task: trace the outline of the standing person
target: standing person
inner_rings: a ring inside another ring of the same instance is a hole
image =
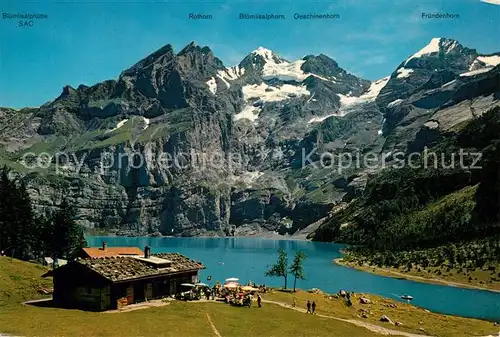
[[[292,307],[295,308],[296,306],[296,297],[293,297],[293,302]]]
[[[311,313],[311,303],[308,299],[307,304],[307,313]]]
[[[346,304],[348,307],[352,306],[351,297],[349,292],[347,292],[346,297]]]
[[[315,313],[316,305],[315,301],[313,301],[312,304],[312,312],[310,313],[314,314]]]
[[[214,296],[221,297],[221,291],[219,281],[216,281],[216,282],[213,289]]]
[[[262,305],[261,306],[262,300],[262,298],[260,294],[258,294],[257,301],[259,309]]]

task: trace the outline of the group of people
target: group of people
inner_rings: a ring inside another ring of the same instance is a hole
[[[214,301],[215,297],[215,292],[213,288],[207,287],[204,290],[204,294],[207,300],[213,299]]]
[[[345,300],[346,304],[348,307],[352,306],[351,295],[354,295],[354,292],[350,293],[345,291],[346,290],[340,290],[338,294],[338,296],[343,297]]]
[[[226,303],[242,305],[246,306],[251,307],[254,297],[254,292],[239,292],[232,294],[228,295],[225,297],[226,301]],[[257,293],[257,304],[259,308],[262,307],[262,298],[260,294],[261,293]]]
[[[306,305],[307,309],[307,313],[309,313],[314,314],[316,309],[316,305],[315,301],[312,301],[308,300]],[[294,296],[293,300],[292,307],[296,308],[296,299]]]
[[[207,300],[219,298],[225,299],[226,303],[246,305],[250,306],[253,301],[254,295],[257,294],[257,301],[258,307],[262,307],[262,297],[259,292],[263,292],[265,293],[267,289],[265,285],[258,286],[254,284],[247,284],[259,289],[258,292],[254,291],[244,291],[242,286],[240,284],[238,287],[230,288],[225,288],[222,284],[217,281],[212,288],[208,287],[204,289],[204,293]]]
[[[307,307],[307,313],[315,314],[316,306],[316,305],[315,301],[312,301],[312,303],[308,300],[306,305]]]
[[[247,286],[253,286],[251,287],[259,289],[259,292],[265,293],[267,292],[267,288],[265,284],[259,285],[258,286],[255,282],[249,281],[247,284]]]
[[[227,289],[221,286],[221,284],[217,281],[215,285],[212,288],[208,287],[204,288],[204,294],[207,300],[215,300],[216,297],[221,298],[225,298],[228,303],[230,298],[235,299],[242,301],[253,301],[253,296],[254,292],[251,293],[249,292],[246,293],[242,291],[241,286],[237,288],[231,289]],[[258,286],[259,292],[256,292],[257,297],[257,301],[258,307],[262,307],[262,297],[260,291],[265,292],[266,290],[265,284],[260,286]],[[316,308],[316,302],[308,300],[306,304],[307,309],[306,313],[315,314]],[[350,303],[350,294],[342,291],[338,294],[346,298]],[[294,296],[292,307],[296,308],[297,300]],[[254,284],[253,286],[257,288]]]

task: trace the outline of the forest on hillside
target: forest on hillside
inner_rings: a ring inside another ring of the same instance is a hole
[[[398,265],[411,262],[426,264],[432,263],[426,260],[430,255],[437,265],[443,257],[452,265],[456,259],[464,259],[474,264],[483,265],[484,259],[500,262],[500,206],[500,107],[496,107],[482,116],[464,124],[451,132],[443,134],[430,149],[436,153],[443,153],[448,158],[462,150],[471,153],[476,152],[482,154],[477,169],[470,168],[470,162],[463,167],[458,166],[447,168],[426,168],[422,165],[418,168],[387,169],[370,179],[362,195],[347,206],[334,214],[331,219],[317,230],[313,238],[315,240],[341,242],[356,245],[351,251],[358,251],[361,255],[373,257],[372,262],[381,265]],[[450,251],[457,252],[450,245],[457,244],[465,250],[470,249],[470,254],[461,251],[452,258]]]
[[[44,257],[61,258],[73,258],[82,246],[86,245],[83,234],[83,230],[74,220],[74,212],[72,207],[64,200],[57,209],[42,215],[36,213],[33,208],[32,202],[25,185],[22,180],[13,179],[9,176],[10,170],[4,166],[0,171],[0,254],[25,260],[40,260]]]

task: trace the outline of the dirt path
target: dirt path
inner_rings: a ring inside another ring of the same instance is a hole
[[[368,268],[359,268],[344,263],[342,259],[340,258],[333,260],[335,264],[349,268],[351,268],[365,272],[367,272],[382,276],[390,277],[393,275],[406,279],[424,283],[428,283],[456,287],[461,288],[483,290],[498,293],[500,293],[500,290],[492,289],[484,287],[466,284],[442,279],[432,278],[427,278],[419,276],[411,275],[404,273],[383,268],[372,266]],[[379,271],[382,273],[377,273],[368,269],[374,269]]]
[[[373,332],[383,335],[388,335],[410,337],[433,337],[428,335],[416,334],[386,328],[378,325],[365,322],[360,320],[352,319],[345,319],[333,316],[318,314],[316,316],[324,318],[331,319],[352,324],[365,328]],[[306,310],[301,308],[295,307],[282,302],[267,300],[263,300],[263,303],[274,304],[289,309],[304,313],[306,313]],[[221,337],[220,333],[215,328],[207,312],[207,318],[213,330],[217,337]],[[192,301],[189,303],[204,303],[208,302],[225,304],[224,302],[216,301],[201,300],[199,301]]]
[[[386,328],[373,324],[358,320],[352,319],[344,319],[337,317],[319,314],[316,314],[316,316],[324,318],[332,319],[356,325],[367,329],[373,332],[384,335],[390,335],[410,337],[433,337],[428,335],[415,334]],[[278,305],[282,307],[304,313],[306,313],[305,309],[298,308],[281,302],[267,300],[263,300],[264,303],[268,303]]]
[[[211,320],[211,319],[208,313],[206,313],[207,319],[214,333],[217,337],[222,337],[218,330],[217,330],[215,326]]]

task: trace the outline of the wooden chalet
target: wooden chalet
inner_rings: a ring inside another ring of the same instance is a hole
[[[126,305],[165,297],[179,293],[181,283],[191,283],[198,282],[200,270],[206,268],[200,263],[178,253],[150,254],[150,248],[146,246],[144,255],[116,256],[92,258],[80,258],[54,270],[53,274],[54,290],[53,299],[55,304],[62,307],[80,308],[86,310],[100,311],[119,308]]]

